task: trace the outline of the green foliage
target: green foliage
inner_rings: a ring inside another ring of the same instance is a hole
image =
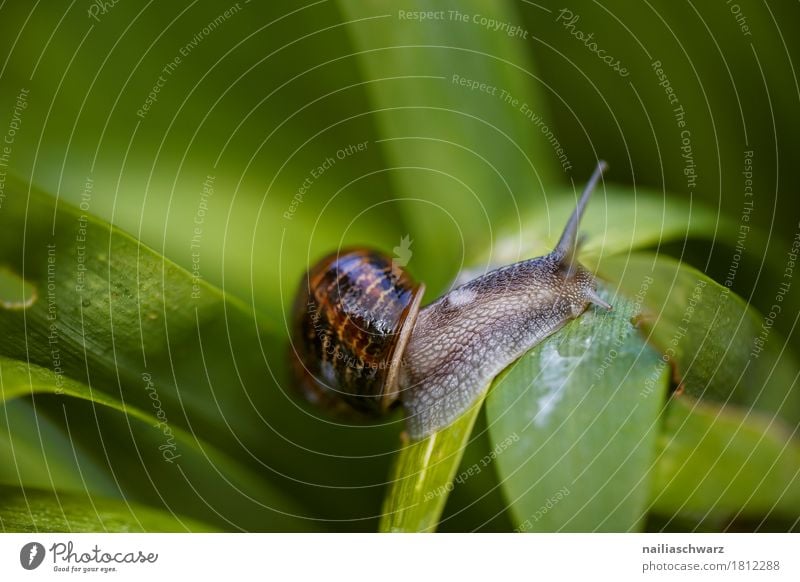
[[[366,2],[342,0],[297,6],[278,2],[241,3],[197,43],[197,35],[230,6],[118,3],[96,19],[68,3],[45,10],[16,0],[0,6],[0,140],[15,123],[16,132],[0,168],[0,523],[5,531],[430,531],[437,530],[609,531],[652,529],[785,529],[797,520],[800,459],[795,428],[800,420],[795,323],[800,301],[790,257],[798,228],[793,199],[797,145],[796,86],[786,68],[796,47],[778,23],[797,21],[797,6],[745,7],[752,36],[744,39],[726,4],[631,3],[610,13],[600,4],[579,0],[570,8],[584,30],[628,68],[629,76],[618,75],[557,21],[561,5],[506,1]],[[411,241],[408,269],[428,286],[427,303],[460,274],[549,252],[598,156],[612,164],[584,219],[581,262],[598,272],[614,312],[590,311],[526,354],[488,387],[486,399],[451,427],[417,444],[403,441],[401,413],[369,425],[341,422],[297,400],[288,370],[288,316],[300,277],[318,256],[346,245],[365,244],[390,252],[404,237]],[[685,114],[697,184],[691,185],[675,108],[653,68],[659,62]],[[160,75],[166,80],[147,110],[141,110]],[[398,13],[441,12],[422,22]]]
[[[784,523],[796,522],[800,517],[800,483],[797,473],[800,462],[800,445],[788,425],[773,417],[760,413],[732,408],[723,409],[683,396],[671,400],[665,413],[664,430],[659,439],[658,461],[652,483],[652,511],[668,518],[682,519],[696,527],[706,526],[716,529],[728,527],[738,521],[749,521],[763,524],[771,519],[782,519]]]
[[[531,131],[530,124],[518,110],[503,103],[500,92],[501,88],[542,116],[547,114],[541,88],[535,81],[535,70],[522,47],[485,28],[462,26],[459,22],[428,20],[419,21],[394,18],[395,7],[352,0],[339,1],[345,20],[353,22],[350,31],[368,82],[364,88],[376,113],[375,124],[385,142],[381,143],[406,225],[420,249],[437,247],[443,236],[453,240],[462,231],[470,235],[470,248],[484,248],[492,243],[491,230],[512,204],[528,210],[544,198],[546,188],[556,182],[558,164],[543,133]],[[456,264],[465,249],[444,246],[436,255],[421,252],[411,264],[434,290],[444,287],[455,273],[442,269],[442,265]],[[489,6],[479,0],[457,1],[438,2],[437,10],[482,14],[503,23],[513,17],[512,8],[503,2]],[[430,2],[414,0],[397,8],[416,14],[431,10]],[[495,91],[470,90],[463,84],[477,80]],[[479,144],[492,143],[495,150],[488,159]]]
[[[601,272],[619,282],[621,292],[639,297],[646,308],[640,319],[644,335],[671,361],[682,389],[691,395],[777,414],[792,423],[800,423],[800,400],[796,386],[797,363],[791,350],[783,349],[785,342],[778,331],[769,329],[766,334],[767,319],[740,298],[702,273],[671,258],[644,253],[610,259],[604,262]]]
[[[108,500],[84,494],[44,492],[28,488],[23,490],[0,486],[0,532],[70,532],[74,533],[91,532],[195,532],[214,531],[206,525],[177,515],[157,511],[126,502]]]
[[[99,220],[83,216],[78,210],[32,190],[26,199],[16,189],[0,215],[0,257],[36,289],[37,300],[26,309],[0,309],[0,322],[7,331],[0,341],[5,358],[1,369],[4,400],[32,393],[54,395],[35,399],[36,411],[48,416],[116,477],[116,495],[179,510],[225,529],[316,530],[313,518],[335,509],[337,500],[355,494],[336,479],[355,479],[371,462],[367,459],[347,477],[332,470],[347,461],[318,455],[325,436],[316,422],[279,390],[263,390],[265,379],[278,372],[263,363],[260,350],[281,351],[276,332],[263,329],[257,314],[129,237]],[[316,460],[309,477],[328,465],[331,510],[304,508],[303,500],[321,499],[312,480],[307,484],[283,476],[280,467],[289,468],[303,451]],[[18,228],[26,215],[31,224],[26,234],[34,243],[27,245]],[[58,450],[41,443],[46,463],[53,462]],[[364,450],[381,444],[374,439],[356,443]],[[96,408],[94,404],[125,413],[125,417]],[[16,433],[9,432],[8,439],[13,455]],[[262,410],[275,414],[266,425]],[[285,445],[293,437],[294,451]],[[387,433],[376,426],[372,434]]]
[[[637,531],[646,514],[649,491],[649,470],[655,448],[659,415],[668,382],[668,371],[657,366],[661,358],[645,342],[631,322],[638,309],[629,299],[613,299],[607,291],[603,296],[615,306],[610,313],[594,308],[556,335],[539,344],[497,379],[486,406],[492,441],[498,448],[511,437],[519,438],[497,456],[497,470],[519,531]]]
[[[405,443],[395,459],[390,488],[386,497],[380,529],[387,532],[428,532],[435,531],[449,493],[453,487],[453,481],[469,440],[481,403],[480,401],[450,426],[420,441]]]

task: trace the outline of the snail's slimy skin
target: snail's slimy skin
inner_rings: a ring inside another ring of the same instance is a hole
[[[418,440],[449,425],[474,404],[493,378],[525,352],[562,327],[565,323],[581,314],[594,299],[594,277],[580,266],[567,267],[555,252],[549,255],[521,262],[492,271],[457,288],[423,309],[419,314],[402,362],[400,377],[400,397],[407,411],[408,432],[411,440]]]

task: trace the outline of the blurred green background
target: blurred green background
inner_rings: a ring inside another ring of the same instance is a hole
[[[78,204],[87,177],[95,181],[91,211],[130,232],[185,267],[192,268],[189,242],[205,176],[215,175],[215,192],[203,230],[203,277],[255,302],[277,320],[304,266],[304,256],[315,257],[340,243],[365,242],[387,249],[409,233],[421,250],[435,237],[439,251],[455,261],[433,261],[426,252],[411,264],[416,276],[440,289],[456,273],[460,259],[487,245],[498,225],[541,205],[546,186],[584,180],[599,156],[610,161],[613,181],[651,187],[702,202],[736,220],[741,212],[745,150],[753,150],[754,221],[770,234],[770,246],[755,254],[779,253],[797,230],[797,213],[790,193],[798,190],[798,175],[790,161],[798,158],[797,78],[791,62],[799,41],[777,25],[797,21],[794,3],[738,3],[752,34],[745,36],[725,2],[698,5],[666,2],[608,7],[592,2],[577,2],[568,8],[581,18],[571,30],[556,22],[562,5],[509,2],[496,11],[528,32],[527,39],[506,36],[469,21],[397,21],[403,3],[245,3],[181,57],[199,33],[233,3],[118,4],[93,20],[87,4],[33,9],[27,3],[10,2],[3,9],[2,107],[9,118],[19,89],[29,89],[29,105],[10,160],[13,172],[45,190]],[[540,129],[497,97],[453,85],[452,74],[493,85],[531,103],[563,147],[572,168],[565,172]],[[698,176],[697,187],[689,191],[683,171],[680,136],[669,101],[650,64],[660,61],[685,112]],[[281,218],[301,184],[318,165],[347,145],[367,141],[367,150],[336,165],[313,184],[291,222]],[[623,78],[602,62],[570,30],[588,32],[631,72]],[[736,291],[759,302],[758,279],[738,277]],[[161,75],[167,80],[144,119],[136,115]],[[456,3],[423,2],[405,9],[467,10]],[[386,34],[409,38],[421,47],[399,49]],[[700,252],[692,261],[713,269],[715,261]],[[176,56],[183,60],[171,75],[161,71]],[[401,200],[412,188],[419,200]],[[382,145],[375,140],[408,138]]]
[[[800,89],[794,64],[800,53],[793,25],[800,21],[798,2],[678,2],[608,3],[383,1],[241,2],[2,3],[0,16],[0,134],[21,111],[8,158],[8,175],[111,223],[243,303],[274,334],[264,343],[221,344],[220,351],[252,352],[261,376],[229,368],[229,377],[268,394],[263,415],[250,412],[239,439],[236,416],[194,425],[216,446],[226,449],[299,503],[297,522],[231,520],[245,528],[374,530],[400,425],[398,416],[385,426],[369,429],[328,426],[285,394],[286,318],[298,282],[311,260],[343,245],[368,244],[389,252],[407,235],[413,240],[408,270],[428,285],[429,299],[443,291],[461,268],[502,256],[529,256],[528,240],[540,235],[520,229],[533,213],[547,217],[550,239],[561,229],[562,215],[548,220],[552,194],[583,183],[600,157],[610,162],[609,181],[663,196],[666,214],[673,200],[709,209],[720,220],[707,240],[678,240],[658,248],[723,282],[728,274],[745,202],[752,199],[752,223],[762,234],[749,236],[731,288],[763,313],[770,311],[800,219],[796,203]],[[487,473],[454,491],[442,529],[512,529],[493,476]],[[158,484],[137,493],[117,477],[103,477],[102,495],[163,505]],[[798,287],[795,283],[774,326],[797,348]],[[66,429],[60,401],[55,396],[35,398],[56,433]],[[191,415],[181,415],[183,384],[180,374],[174,375],[176,424],[191,428]],[[71,468],[50,485],[76,491],[86,490]],[[695,181],[687,180],[682,138],[689,136]],[[752,198],[745,197],[746,152],[752,152]],[[625,76],[599,58],[591,42],[625,67]],[[87,434],[86,453],[103,468],[105,462]],[[70,414],[89,419],[89,407],[72,406]],[[604,219],[601,193],[590,212]],[[189,367],[196,352],[174,352]],[[681,105],[686,126],[679,128],[674,108]],[[224,524],[210,511],[193,516]],[[19,108],[18,95],[26,90],[26,107]],[[665,77],[677,101],[670,104]],[[4,482],[22,479],[11,471]]]

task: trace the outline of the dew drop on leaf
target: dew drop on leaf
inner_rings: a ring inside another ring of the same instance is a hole
[[[21,310],[26,309],[34,304],[38,297],[36,287],[6,267],[0,265],[0,308],[12,310]]]

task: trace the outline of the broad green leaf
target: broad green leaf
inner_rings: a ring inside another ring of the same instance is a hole
[[[96,21],[76,5],[60,4],[45,12],[23,2],[4,2],[1,7],[4,45],[0,118],[6,128],[21,88],[29,91],[20,131],[16,134],[8,169],[39,187],[123,229],[190,271],[198,259],[203,278],[240,296],[249,297],[271,317],[279,320],[285,300],[312,258],[346,244],[369,243],[390,251],[406,231],[390,201],[391,187],[353,47],[335,2],[289,3],[285,2],[177,3],[160,6],[120,2]],[[149,111],[138,114],[160,77],[167,80]],[[366,149],[339,159],[336,152],[365,141]],[[321,175],[315,171],[331,158],[336,162]],[[204,190],[209,175],[213,184],[210,197]],[[184,54],[197,34],[203,40]],[[163,71],[179,57],[178,67]]]
[[[419,441],[405,443],[394,460],[390,486],[385,498],[380,530],[386,532],[431,532],[435,531],[449,493],[453,487],[452,483],[468,443],[477,415],[482,407],[482,399],[450,426]]]
[[[800,442],[797,438],[797,432],[778,419],[754,411],[731,406],[721,408],[713,403],[704,403],[686,395],[671,398],[665,414],[663,431],[658,438],[659,451],[651,489],[651,510],[667,518],[687,518],[699,525],[709,521],[722,528],[738,520],[754,520],[755,529],[761,529],[765,520],[782,517],[790,522],[800,518]]]
[[[660,356],[647,345],[632,322],[638,308],[632,301],[612,295],[606,288],[600,294],[615,307],[610,313],[593,308],[534,348],[498,377],[486,402],[490,435],[496,448],[511,441],[496,458],[496,467],[518,531],[635,531],[641,528],[650,489],[648,473],[655,449],[659,414],[668,387],[668,370],[659,366]]]
[[[285,339],[285,322],[267,318],[177,266],[124,233],[62,202],[8,179],[0,219],[0,265],[36,288],[37,300],[25,309],[0,309],[0,354],[56,371],[57,384],[68,377],[125,406],[154,412],[153,392],[172,427],[194,434],[260,475],[287,497],[301,500],[302,512],[286,511],[285,519],[301,518],[287,529],[312,527],[308,518],[336,521],[335,529],[374,529],[380,514],[381,492],[396,443],[397,420],[370,427],[342,425],[299,404],[287,373],[288,350]],[[136,438],[113,436],[130,431],[116,415],[101,413],[101,425],[78,406],[69,409],[88,423],[70,436],[104,458],[106,441],[122,446],[121,454],[137,454]],[[233,528],[238,519],[226,515],[227,509],[252,503],[246,495],[232,491],[218,518]],[[162,475],[164,483],[145,483],[149,501],[171,488],[171,475]],[[42,399],[42,404],[55,420],[66,422],[56,395]],[[249,512],[246,529],[280,529],[275,520],[253,523],[259,512]],[[131,470],[123,486],[142,485],[140,478]],[[161,462],[154,468],[163,473],[168,469]],[[130,471],[120,463],[119,472]]]
[[[172,503],[189,516],[196,512],[210,521],[219,519],[218,514],[207,509],[224,505],[231,514],[237,513],[243,528],[246,521],[251,528],[258,528],[259,523],[251,517],[265,511],[301,513],[300,509],[280,492],[199,438],[177,427],[172,427],[166,419],[116,400],[97,390],[93,390],[69,378],[59,379],[49,370],[0,357],[0,405],[22,396],[42,394],[58,395],[66,418],[71,399],[80,399],[119,412],[128,417],[125,423],[118,423],[121,433],[104,447],[111,450],[129,435],[141,448],[136,454],[125,456],[127,464],[153,478],[163,468],[174,466],[172,474],[155,487],[158,494],[151,501],[170,509]],[[279,513],[261,516],[265,528],[276,529],[300,527]],[[40,442],[39,454],[44,456],[45,464],[61,462],[50,445]],[[21,435],[9,434],[10,445],[21,444],[25,455],[25,448],[35,448],[37,444],[23,439]],[[122,496],[142,494],[142,488],[129,484],[121,487]],[[70,445],[77,447],[85,434],[79,427],[68,432],[77,431]],[[251,503],[236,507],[235,494],[249,497]],[[53,480],[50,484],[53,490],[61,491],[66,483]],[[154,434],[159,445],[151,447],[143,446]],[[181,483],[180,474],[191,478],[194,484]],[[84,483],[87,494],[100,494]],[[108,468],[116,475],[107,456]],[[223,522],[223,527],[231,527],[231,523]],[[30,484],[20,480],[19,485]]]
[[[13,399],[37,393],[54,394],[91,401],[100,405],[111,408],[156,427],[162,422],[150,414],[133,406],[128,406],[99,390],[94,390],[71,379],[63,377],[59,378],[57,374],[45,368],[0,356],[0,406]],[[181,434],[179,438],[186,436]]]
[[[522,39],[486,27],[488,20],[515,26],[519,17],[510,3],[450,0],[433,3],[415,0],[401,4],[339,0],[341,8],[360,59],[389,168],[414,245],[410,267],[434,290],[442,288],[455,274],[460,260],[493,241],[492,226],[541,202],[543,192],[570,169],[568,157],[557,151],[558,136],[550,133],[556,145],[547,140],[552,122],[544,97],[546,91],[534,69]],[[416,13],[437,13],[437,19],[413,18]],[[484,23],[471,20],[477,16],[487,19]]]
[[[155,510],[125,501],[107,499],[74,493],[55,493],[30,489],[23,490],[11,487],[0,486],[0,532],[75,532],[205,532],[214,530],[203,523],[177,515]]]
[[[699,238],[716,240],[726,236],[732,241],[735,235],[726,219],[720,218],[707,207],[683,201],[651,190],[640,188],[634,189],[607,183],[598,187],[581,222],[580,232],[585,238],[581,248],[580,261],[588,267],[595,267],[606,257],[636,249],[651,247],[673,242]],[[548,194],[539,210],[531,213],[522,225],[513,222],[506,224],[495,244],[480,254],[475,263],[482,270],[495,265],[502,265],[549,253],[555,246],[569,217],[574,209],[583,184],[579,181],[575,185],[575,190],[556,189]],[[608,172],[613,179],[613,168]]]
[[[73,440],[59,426],[44,415],[38,415],[32,403],[24,399],[17,399],[0,406],[0,484],[80,493],[87,492],[105,497],[119,496],[119,489],[114,480],[102,463],[85,448]]]
[[[647,307],[640,323],[647,339],[668,357],[684,390],[690,395],[756,408],[778,414],[792,423],[800,421],[800,391],[793,385],[798,363],[781,336],[772,326],[774,317],[762,315],[729,290],[695,269],[666,256],[637,253],[609,258],[601,264],[601,275],[619,284],[619,291]]]

